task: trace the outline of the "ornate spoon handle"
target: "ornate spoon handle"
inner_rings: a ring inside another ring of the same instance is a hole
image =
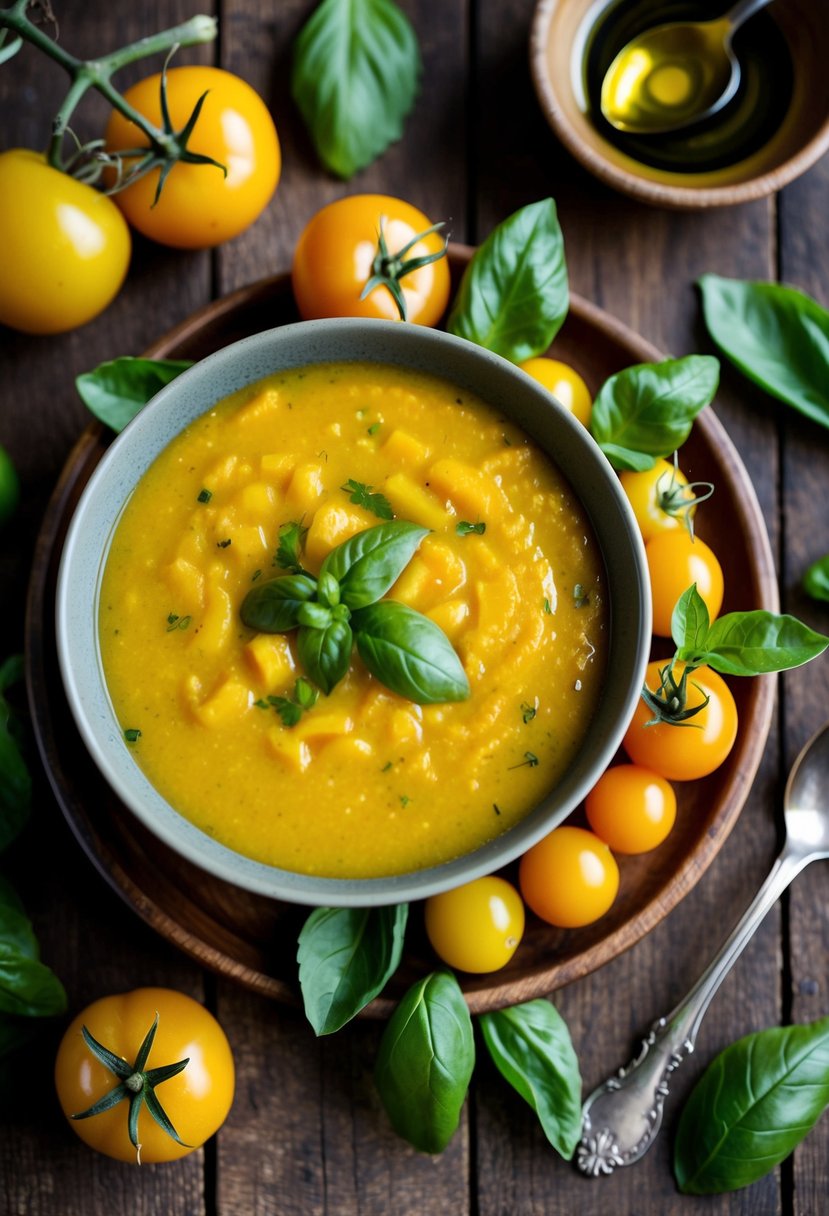
[[[800,870],[811,860],[813,855],[786,846],[749,907],[717,955],[685,998],[673,1011],[655,1022],[633,1061],[598,1087],[585,1101],[582,1118],[582,1138],[577,1149],[576,1164],[583,1173],[595,1177],[639,1160],[651,1146],[661,1126],[671,1075],[686,1057],[692,1053],[702,1018],[717,989],[768,911]]]

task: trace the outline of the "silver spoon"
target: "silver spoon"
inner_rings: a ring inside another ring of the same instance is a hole
[[[719,952],[685,998],[675,1009],[655,1022],[634,1061],[599,1086],[585,1101],[582,1118],[582,1137],[576,1153],[576,1165],[585,1174],[595,1177],[639,1160],[650,1147],[659,1132],[672,1074],[693,1050],[702,1019],[713,996],[768,911],[800,871],[812,861],[829,857],[829,722],[818,731],[800,753],[791,769],[784,796],[785,844],[759,892]]]
[[[655,134],[678,130],[707,118],[721,110],[735,95],[740,82],[741,68],[732,48],[732,39],[738,28],[772,0],[738,0],[726,14],[714,20],[670,23],[652,28],[628,42],[614,59],[603,80],[600,106],[604,118],[618,130],[639,134]]]

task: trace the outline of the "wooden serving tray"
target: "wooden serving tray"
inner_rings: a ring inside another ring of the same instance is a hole
[[[55,795],[76,837],[105,879],[150,926],[201,964],[277,1001],[298,1003],[296,937],[308,910],[246,892],[193,866],[150,834],[116,798],[86,752],[63,695],[55,645],[54,604],[57,571],[66,531],[79,496],[113,436],[98,423],[91,424],[72,450],[49,504],[37,543],[27,606],[27,671],[31,711],[38,744]],[[621,888],[613,908],[598,922],[581,930],[558,930],[530,916],[523,942],[508,966],[493,975],[459,977],[473,1014],[537,997],[594,970],[638,941],[686,895],[713,860],[737,819],[760,761],[771,720],[776,677],[732,681],[741,724],[736,744],[726,763],[708,779],[678,785],[678,821],[666,842],[651,854],[620,858]],[[729,550],[725,609],[777,608],[777,589],[771,553],[759,505],[739,456],[710,408],[699,417],[682,452],[682,467],[691,480],[709,480],[716,485],[715,507],[701,509],[698,526],[704,538],[707,520],[718,520],[716,548]],[[298,319],[287,274],[258,282],[205,307],[156,342],[147,356],[197,359],[244,336]],[[594,393],[607,376],[631,364],[660,358],[659,352],[608,315],[579,297],[573,297],[568,318],[554,343],[553,354],[578,369]],[[416,908],[412,909],[404,962],[385,993],[366,1009],[367,1016],[386,1017],[409,983],[436,965]],[[450,260],[455,286],[473,250],[450,245]]]

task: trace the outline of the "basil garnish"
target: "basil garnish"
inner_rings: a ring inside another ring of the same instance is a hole
[[[368,909],[350,908],[317,908],[310,914],[300,933],[298,954],[299,978],[306,1015],[317,1035],[329,1034],[339,1029],[379,994],[398,967],[402,954],[409,905],[401,905]]]
[[[829,601],[829,553],[810,565],[803,576],[802,583],[804,589],[811,598],[823,601]]]
[[[323,0],[301,31],[295,43],[291,92],[307,125],[321,162],[332,172],[346,180],[375,159],[402,135],[403,121],[414,104],[421,64],[417,38],[409,21],[392,0]]]
[[[420,704],[465,700],[470,694],[469,683],[459,659],[447,637],[435,623],[406,605],[393,601],[384,601],[359,610],[351,617],[358,651],[368,670],[394,692]]]
[[[324,628],[300,628],[297,640],[298,657],[309,678],[328,694],[345,675],[349,665],[353,644],[352,630],[347,622],[335,618]]]
[[[474,1066],[475,1052],[471,1019],[457,980],[452,974],[440,972],[431,974],[413,985],[403,998],[388,1022],[381,1041],[375,1072],[377,1088],[395,1131],[421,1152],[438,1153],[444,1149],[456,1130]]]
[[[674,1168],[679,1190],[689,1194],[710,1194],[734,1190],[754,1183],[782,1162],[808,1133],[829,1103],[829,1016],[810,1024],[770,1029],[744,1037],[717,1056],[696,1085],[681,1114],[675,1146]]]
[[[241,616],[243,623],[249,627],[265,632],[283,632],[294,628],[298,622],[298,613],[301,606],[311,601],[316,593],[316,581],[308,575],[294,574],[260,583],[248,592],[242,605]]]
[[[339,582],[342,602],[354,610],[374,603],[385,595],[408,564],[423,539],[428,533],[428,529],[403,521],[393,521],[363,531],[336,547],[324,560],[320,575],[320,583],[327,574],[333,576]]]
[[[66,1007],[66,995],[60,982],[51,970],[39,960],[39,946],[31,925],[15,892],[8,882],[0,876],[0,1013],[29,1017],[53,1016],[63,1012]]]
[[[570,1161],[581,1136],[581,1078],[578,1061],[566,1023],[549,1000],[539,999],[499,1011],[482,1014],[478,1019],[486,1046],[498,1070],[536,1112],[548,1140],[563,1158]]]
[[[116,432],[120,432],[158,391],[192,365],[192,361],[172,360],[156,360],[124,356],[98,365],[94,370],[75,377],[76,388],[83,402],[95,417]]]
[[[301,574],[305,572],[300,562],[300,551],[303,547],[308,528],[303,526],[300,521],[291,521],[280,526],[278,547],[272,564],[293,573]]]
[[[0,852],[7,848],[19,834],[29,817],[32,784],[29,772],[21,752],[22,733],[18,722],[4,694],[7,689],[23,680],[23,656],[13,656],[0,665]]]
[[[672,617],[672,635],[677,648],[676,658],[692,668],[706,665],[724,674],[748,676],[788,670],[810,661],[820,655],[829,645],[829,638],[814,631],[796,618],[787,614],[779,615],[763,610],[728,613],[709,624],[707,609],[694,584],[680,597]]]
[[[601,388],[593,405],[590,425],[592,434],[614,468],[621,470],[643,471],[652,467],[657,458],[668,456],[681,446],[689,434],[694,418],[713,399],[719,381],[719,363],[713,356],[691,356],[632,366],[610,377]]]
[[[465,271],[447,323],[449,331],[518,363],[546,351],[566,318],[569,306],[568,280],[563,241],[554,201],[548,198],[524,207],[497,226],[476,252]]]
[[[715,343],[743,374],[773,396],[795,408],[820,424],[829,427],[829,312],[807,295],[793,288],[773,283],[734,280],[706,273],[699,280],[706,326]]]

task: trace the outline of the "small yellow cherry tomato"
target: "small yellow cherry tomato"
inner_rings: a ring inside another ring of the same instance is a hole
[[[658,533],[683,528],[687,530],[685,519],[686,512],[693,516],[694,507],[682,507],[694,498],[693,490],[687,490],[687,477],[667,459],[657,459],[651,469],[640,472],[625,471],[620,473],[620,482],[633,510],[645,543]]]
[[[487,876],[472,881],[454,889],[429,897],[425,902],[424,914],[426,931],[433,948],[442,960],[451,966],[470,973],[485,973],[500,969],[511,959],[522,937],[524,929],[524,907],[518,892],[509,882],[496,876]]]
[[[619,884],[618,866],[607,844],[593,833],[582,828],[566,825],[555,829],[524,854],[520,862],[519,875],[520,889],[526,904],[542,919],[561,928],[573,928],[590,924],[605,914],[615,899]]]
[[[653,634],[663,637],[671,637],[671,619],[674,608],[681,595],[694,583],[707,608],[710,619],[714,620],[720,611],[724,592],[724,582],[722,568],[716,556],[708,545],[697,537],[692,538],[685,529],[658,533],[646,543],[645,550],[651,585],[653,612]]]
[[[136,1130],[142,1162],[174,1161],[202,1145],[224,1123],[234,1095],[234,1062],[227,1039],[218,1022],[206,1008],[186,994],[163,988],[141,988],[130,992],[101,998],[80,1012],[68,1028],[57,1050],[55,1080],[60,1105],[75,1133],[91,1147],[112,1158],[135,1163],[138,1155],[128,1133],[129,1097],[141,1084],[129,1080],[156,1069],[188,1060],[184,1069],[156,1084],[155,1096],[183,1144],[178,1142],[155,1121],[144,1098],[140,1105]],[[130,1067],[118,1074],[102,1063],[82,1036],[84,1026],[97,1042]],[[77,1118],[121,1083],[129,1093],[110,1108],[82,1119]],[[143,1069],[131,1069],[157,1015],[157,1028]]]
[[[673,827],[676,816],[676,795],[668,781],[653,771],[640,766],[623,764],[608,768],[588,795],[585,806],[587,818],[591,828],[613,851],[624,854],[638,854],[652,850],[665,840]]]
[[[520,368],[540,383],[570,412],[587,428],[589,428],[592,406],[592,397],[584,380],[573,368],[562,362],[543,356],[537,356],[518,364]]]

